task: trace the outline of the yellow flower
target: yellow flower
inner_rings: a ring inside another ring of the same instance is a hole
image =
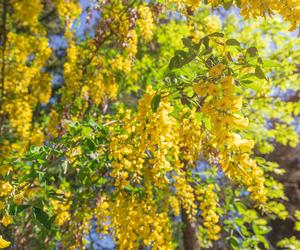
[[[225,111],[230,109],[232,107],[232,103],[233,104],[231,99],[226,96],[224,97],[219,101],[218,100],[217,104],[220,109]]]
[[[146,41],[150,41],[152,39],[153,33],[154,23],[153,16],[151,10],[148,6],[140,6],[138,10],[140,17],[137,21],[138,26],[141,28],[142,38],[146,40]]]
[[[233,100],[233,104],[232,108],[234,108],[234,110],[240,110],[242,107],[242,97],[235,97]]]
[[[37,197],[38,197],[43,194],[43,192],[41,188],[37,187],[35,188],[31,188],[26,190],[28,191],[25,193],[27,198],[29,199],[33,199]]]
[[[14,203],[18,205],[19,205],[23,202],[24,196],[23,197],[23,193],[24,192],[20,193],[14,196]]]
[[[219,233],[221,229],[219,225],[215,225],[213,228],[214,233]]]
[[[14,222],[13,221],[13,220],[11,216],[10,215],[7,215],[3,216],[3,217],[1,221],[2,224],[6,227]]]
[[[244,152],[248,152],[251,151],[254,146],[254,141],[252,140],[242,139],[240,135],[236,134],[233,134],[234,140],[233,138],[233,142],[234,146]]]
[[[227,76],[221,80],[221,83],[223,87],[223,90],[224,94],[229,95],[233,93],[234,89],[234,81],[232,77],[233,76]]]
[[[59,213],[55,219],[54,223],[56,224],[54,225],[61,226],[68,220],[69,220],[70,216],[70,213],[67,211],[62,211],[64,212]]]
[[[207,16],[204,20],[206,28],[208,33],[213,33],[221,30],[221,22],[219,17],[217,16]]]
[[[207,86],[202,82],[199,83],[195,84],[194,83],[193,88],[194,92],[199,96],[205,96],[207,93]]]
[[[297,221],[295,224],[294,228],[296,231],[300,231],[300,222]]]
[[[243,168],[243,169],[247,169],[253,167],[251,166],[255,165],[255,163],[251,158],[250,160],[249,155],[245,154],[240,154],[242,155],[238,155],[238,160],[240,164]]]
[[[221,75],[223,71],[226,67],[226,65],[222,64],[218,64],[214,66],[209,70],[209,76],[213,77],[217,77]]]
[[[241,142],[240,147],[241,150],[245,152],[248,152],[252,150],[254,146],[254,141],[252,140],[243,139]]]
[[[234,122],[232,117],[230,116],[224,116],[222,120],[222,122],[225,127],[229,126]]]
[[[9,246],[10,246],[11,243],[8,241],[4,240],[2,236],[0,236],[0,247],[1,249],[6,248]]]
[[[208,93],[209,95],[213,95],[214,96],[218,94],[218,88],[216,84],[212,83],[208,84]]]
[[[246,128],[248,126],[249,122],[248,118],[244,118],[243,116],[236,114],[233,117],[233,121],[234,125],[238,128]]]
[[[0,170],[0,175],[4,176],[8,174],[8,172],[12,169],[11,166],[7,165],[5,165],[1,167]]]
[[[10,184],[9,182],[1,182],[0,187],[0,196],[5,196],[9,195],[9,194],[12,190],[13,188]]]

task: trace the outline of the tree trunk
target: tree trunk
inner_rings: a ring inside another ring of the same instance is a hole
[[[200,250],[200,246],[199,241],[197,234],[197,227],[196,222],[189,220],[186,212],[182,207],[182,220],[184,224],[183,233],[183,238],[184,250]]]

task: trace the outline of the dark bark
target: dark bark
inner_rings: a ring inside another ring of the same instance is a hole
[[[200,246],[199,241],[197,234],[197,225],[195,221],[191,221],[188,217],[188,216],[185,210],[183,208],[182,210],[182,220],[184,224],[183,231],[183,237],[184,249],[187,250],[200,250]]]

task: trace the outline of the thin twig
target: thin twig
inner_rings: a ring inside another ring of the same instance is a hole
[[[2,106],[4,98],[4,93],[5,75],[5,55],[7,38],[6,23],[7,14],[8,0],[3,0],[3,7],[2,20],[3,22],[1,32],[3,37],[2,38],[2,44],[1,57],[2,61],[1,70],[1,94],[0,107],[0,111],[2,110]],[[0,123],[0,128],[4,127],[3,126],[4,116],[2,113]],[[0,129],[0,134],[2,133],[2,129]]]

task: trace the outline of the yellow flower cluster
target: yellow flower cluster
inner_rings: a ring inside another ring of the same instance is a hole
[[[104,8],[103,11],[103,16],[112,20],[112,22],[110,25],[111,32],[113,32],[117,37],[117,41],[125,48],[126,56],[130,58],[136,55],[137,51],[137,43],[138,39],[134,24],[135,20],[130,20],[130,14],[128,13],[124,14],[124,8],[126,8],[127,7],[122,5],[121,1],[119,1],[114,3],[114,8],[113,12],[112,10],[108,8]],[[145,20],[143,21],[152,21],[149,19]],[[148,25],[153,26],[150,23],[146,25]],[[123,59],[126,60],[128,59]]]
[[[57,190],[57,192],[56,193],[66,199],[64,200],[51,199],[51,204],[56,215],[56,217],[54,222],[57,226],[61,226],[64,225],[65,222],[70,220],[70,214],[69,212],[72,202],[67,200],[70,196],[70,193],[61,191],[63,190]]]
[[[197,200],[198,200],[200,204],[201,214],[203,219],[203,223],[204,227],[208,230],[208,238],[212,240],[218,240],[219,238],[218,233],[219,233],[221,229],[219,225],[217,224],[219,220],[219,216],[217,213],[218,198],[216,192],[215,188],[215,184],[209,184],[207,185],[202,185],[197,187]]]
[[[95,217],[97,218],[97,222],[98,228],[96,229],[98,233],[107,234],[109,233],[110,221],[110,205],[109,200],[104,196],[100,196],[102,197],[98,197],[95,210]]]
[[[54,138],[58,136],[59,132],[59,123],[60,125],[59,115],[55,110],[51,110],[49,116],[49,121],[47,125],[47,136],[50,137],[54,137]]]
[[[78,66],[77,62],[79,62],[80,61],[81,51],[79,51],[77,46],[73,42],[69,42],[69,46],[67,50],[67,54],[66,61],[64,65],[64,82],[65,80],[64,86],[62,92],[63,93],[62,100],[63,103],[72,103],[75,99],[74,95],[77,93],[80,93],[80,84],[79,84],[82,77],[82,71]]]
[[[112,202],[110,202],[110,216],[111,222],[114,227],[115,235],[118,240],[117,241],[118,249],[123,250],[137,249],[141,246],[147,246],[151,245],[151,249],[163,249],[167,250],[172,249],[172,236],[169,225],[168,215],[166,211],[159,211],[154,201],[148,199],[138,200],[133,197],[124,196],[121,194]]]
[[[138,10],[140,17],[137,22],[141,32],[142,36],[142,38],[146,40],[146,41],[150,41],[152,38],[153,34],[154,22],[152,13],[149,7],[147,6],[140,6]]]
[[[194,191],[193,187],[189,184],[187,180],[187,176],[186,172],[182,171],[177,171],[177,175],[173,176],[174,182],[175,180],[174,186],[176,190],[176,194],[178,198],[181,203],[182,207],[186,212],[189,220],[193,220],[195,215],[196,215],[196,209],[197,207],[195,203],[195,198]]]
[[[115,8],[113,12],[109,9],[108,8],[103,10],[104,11],[103,16],[106,17],[110,17],[112,20],[111,27],[110,27],[113,32],[117,35],[117,39],[121,42],[125,42],[130,29],[130,24],[128,16],[122,12],[124,7],[120,2],[122,1],[118,1],[114,7]],[[124,14],[122,16],[120,13],[122,13]]]
[[[45,64],[51,53],[51,49],[48,46],[47,38],[39,35],[44,32],[35,22],[41,8],[33,9],[31,4],[22,5],[28,1],[23,1],[14,3],[15,10],[15,14],[18,13],[18,17],[22,25],[24,25],[21,19],[29,20],[26,24],[29,28],[32,27],[32,34],[28,34],[9,32],[7,34],[7,44],[5,52],[5,69],[3,77],[3,97],[1,111],[0,115],[8,118],[8,121],[13,131],[11,129],[12,136],[19,139],[15,142],[9,142],[1,146],[1,153],[0,157],[6,157],[16,151],[20,153],[24,152],[30,143],[36,141],[30,138],[33,131],[32,116],[33,111],[39,103],[47,103],[51,95],[51,85],[50,76],[41,70]],[[33,1],[33,3],[41,7],[39,1]],[[26,17],[27,13],[32,17]],[[34,10],[34,14],[29,14]]]
[[[28,102],[28,98],[23,98],[23,100],[17,99],[12,102],[5,102],[3,106],[3,111],[9,114],[10,123],[13,128],[15,128],[17,135],[22,139],[28,140],[29,138],[31,126],[32,116],[32,108],[31,108],[29,103]],[[25,145],[21,145],[20,147],[24,146]]]
[[[115,71],[123,71],[123,72],[128,74],[131,70],[131,63],[130,58],[127,57],[125,58],[118,54],[116,57],[117,58],[112,59],[111,64],[112,69]]]
[[[96,67],[100,69],[101,67],[101,71],[89,70],[87,68],[83,69],[85,61],[83,60],[92,56],[90,51],[75,45],[74,41],[70,41],[67,51],[67,59],[64,65],[64,75],[65,83],[61,91],[62,93],[62,102],[66,104],[69,109],[71,104],[73,105],[76,98],[81,98],[81,103],[80,108],[82,113],[88,106],[88,100],[91,99],[94,103],[98,105],[108,98],[112,100],[116,98],[118,90],[111,68],[118,70],[123,70],[128,73],[131,67],[129,59],[119,56],[111,62],[111,67],[101,57],[96,57],[91,62],[90,68]],[[91,50],[95,49],[92,44]]]
[[[44,141],[44,134],[40,127],[35,127],[34,129],[33,127],[30,137],[30,143],[31,145],[35,145],[38,146],[43,145]]]
[[[180,211],[181,211],[180,207],[180,203],[178,198],[175,196],[169,196],[168,202],[175,216],[180,216]]]
[[[0,181],[0,196],[3,198],[10,196],[13,190],[13,189],[12,185],[9,182],[5,181]],[[0,221],[4,227],[6,227],[14,222],[11,216],[9,215],[4,215]],[[0,249],[8,247],[11,243],[8,241],[4,240],[2,236],[0,234]],[[6,206],[6,202],[2,202],[1,200],[0,205],[0,210],[4,209]]]
[[[242,16],[246,18],[262,16],[263,17],[271,16],[275,13],[280,14],[285,20],[290,22],[291,26],[290,30],[295,30],[300,23],[300,2],[297,0],[288,0],[284,1],[278,0],[241,0],[239,7],[240,7]],[[205,1],[197,0],[168,0],[169,3],[175,3],[179,10],[183,10],[184,14],[189,13],[183,8],[185,7],[192,10],[196,10],[201,4],[201,3],[210,5],[214,8],[216,8],[229,3],[231,1],[210,0]]]
[[[192,10],[196,10],[199,6],[201,4],[201,0],[187,0],[187,6],[189,6]]]
[[[250,156],[254,143],[252,140],[242,139],[239,133],[248,126],[248,119],[241,114],[242,103],[242,97],[235,94],[235,86],[233,77],[225,74],[226,65],[222,64],[217,64],[210,68],[208,73],[209,77],[207,81],[198,83],[194,86],[195,93],[205,99],[204,103],[201,110],[211,121],[211,129],[210,133],[211,137],[210,144],[218,153],[218,161],[222,169],[226,172],[228,176],[236,179],[247,186],[253,201],[263,205],[266,201],[266,192],[264,186],[264,175],[262,170]]]
[[[63,249],[67,249],[74,250],[81,249],[83,245],[87,245],[88,241],[82,236],[85,235],[89,235],[90,233],[91,225],[91,221],[95,215],[95,210],[89,206],[91,205],[89,204],[82,204],[82,206],[76,208],[78,209],[72,213],[72,217],[71,218],[69,213],[64,215],[67,216],[67,221],[64,222],[64,228],[67,228],[67,230],[73,233],[67,233],[62,235],[61,243]]]
[[[19,1],[13,2],[13,8],[14,12],[13,14],[13,18],[19,22],[24,26],[30,29],[30,31],[34,32],[34,33],[43,31],[39,27],[40,25],[38,19],[40,14],[43,9],[42,1],[40,0],[21,0],[23,1]]]
[[[196,118],[196,113],[197,113],[195,109],[191,109],[184,107],[180,112],[179,125],[180,123],[180,140],[179,142],[181,158],[185,163],[185,164],[190,166],[194,166],[195,162],[199,157],[201,152],[202,146],[202,139],[203,133],[202,124]]]
[[[200,0],[169,0],[166,2],[173,4],[175,4],[177,8],[177,9],[182,10],[183,10],[185,6],[191,9],[192,10],[196,10],[200,5],[202,1]]]
[[[81,10],[79,2],[75,0],[54,0],[55,6],[56,4],[57,11],[61,20],[65,23],[65,25],[71,28],[72,22],[73,24],[74,19],[78,18],[81,12]]]
[[[131,32],[130,30],[127,36],[127,45],[125,49],[126,53],[130,56],[135,56],[137,52],[138,48],[137,50],[137,43],[138,39],[137,34],[135,30],[131,30]]]
[[[88,83],[90,97],[95,104],[99,104],[106,98],[113,100],[117,97],[118,91],[118,86],[115,80],[115,78],[107,71],[105,69],[103,73],[108,73],[104,75],[99,74],[97,79],[94,80],[94,82],[90,81]]]
[[[193,187],[188,183],[187,169],[198,158],[201,147],[201,125],[195,118],[195,111],[186,109],[180,112],[180,122],[174,117],[170,115],[173,109],[168,100],[162,99],[156,113],[151,110],[151,103],[156,93],[148,86],[146,93],[139,102],[137,114],[132,114],[129,110],[120,115],[120,125],[115,123],[111,128],[111,134],[110,153],[113,159],[111,175],[114,181],[115,191],[120,197],[119,203],[123,202],[127,199],[131,200],[132,205],[126,204],[123,209],[127,209],[131,206],[138,206],[133,211],[139,211],[138,208],[144,206],[140,199],[131,194],[129,198],[124,190],[128,187],[144,187],[146,200],[154,200],[155,190],[169,190],[172,181],[177,194],[174,196],[170,193],[169,200],[173,203],[163,205],[163,207],[172,207],[174,214],[179,215],[181,205],[191,218],[196,214],[196,207]],[[157,236],[154,238],[145,242],[149,243],[153,240],[157,244],[168,249],[167,245],[160,245],[161,239],[165,235]],[[138,238],[140,235],[126,236],[120,234],[117,238],[122,241],[125,239],[128,245],[130,241],[128,237],[134,238]],[[149,207],[149,212],[157,210],[155,202],[151,202],[145,207]],[[157,213],[150,216],[153,217],[159,217],[162,221],[164,217]],[[124,214],[125,211],[116,211],[112,214]],[[113,202],[115,209],[120,208],[116,201]],[[114,226],[120,227],[116,220]],[[134,246],[126,246],[130,249]]]
[[[194,190],[187,180],[188,179],[187,174],[188,169],[193,168],[200,156],[202,148],[202,135],[203,137],[202,128],[202,124],[196,118],[196,110],[194,109],[190,110],[189,108],[185,107],[179,112],[179,118],[178,122],[179,126],[179,139],[178,143],[180,155],[174,164],[178,164],[177,170],[178,168],[177,175],[173,177],[175,181],[174,186],[176,189],[176,194],[187,214],[190,220],[196,213],[196,208]],[[185,168],[185,171],[182,171],[182,168]]]
[[[112,136],[112,140],[110,146],[112,155],[116,161],[113,166],[112,177],[115,178],[117,186],[123,187],[129,184],[128,180],[130,179],[140,183],[142,172],[148,169],[151,180],[155,186],[162,187],[168,183],[166,173],[174,169],[167,157],[167,153],[172,151],[174,155],[178,155],[179,150],[175,140],[178,138],[178,129],[175,117],[168,116],[172,109],[168,103],[162,102],[156,113],[151,112],[151,101],[154,95],[154,91],[148,89],[147,93],[139,102],[138,112],[136,116],[132,116],[129,111],[125,113],[122,122],[124,124],[122,127],[123,133]],[[151,168],[146,167],[148,164]]]
[[[297,0],[288,0],[284,1],[276,0],[263,1],[259,0],[241,0],[241,11],[242,15],[246,18],[253,17],[262,16],[266,17],[268,15],[272,15],[274,11],[280,14],[285,20],[290,22],[291,24],[291,28],[289,29],[294,30],[300,23],[300,2]]]

